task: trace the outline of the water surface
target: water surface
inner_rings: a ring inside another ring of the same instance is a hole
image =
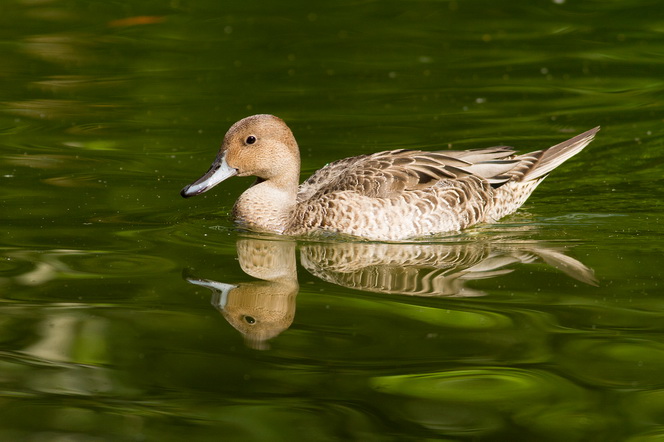
[[[500,4],[485,1],[341,2],[321,6],[303,2],[87,2],[11,0],[0,5],[0,164],[2,241],[0,249],[0,435],[3,440],[470,440],[651,441],[664,439],[664,341],[662,283],[664,27],[658,2],[522,1]],[[459,234],[399,245],[335,240],[292,240],[238,231],[227,216],[234,201],[251,180],[236,178],[199,197],[183,201],[178,191],[207,169],[228,126],[242,117],[265,111],[288,121],[302,149],[303,177],[336,158],[394,148],[455,149],[508,145],[525,150],[547,147],[600,124],[602,130],[588,148],[553,173],[519,212],[494,225],[479,226]]]

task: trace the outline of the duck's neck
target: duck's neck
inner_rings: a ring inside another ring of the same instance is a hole
[[[285,230],[292,218],[296,203],[298,184],[297,179],[285,180],[276,180],[272,179],[264,181],[259,180],[239,197],[233,209],[233,216],[236,222],[253,230],[281,233]]]

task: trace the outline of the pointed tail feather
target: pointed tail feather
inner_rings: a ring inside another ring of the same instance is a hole
[[[522,157],[536,156],[537,157],[532,167],[523,176],[521,181],[531,181],[545,176],[554,169],[567,160],[578,153],[592,141],[596,133],[599,131],[600,127],[598,126],[572,138],[542,151],[526,154]]]

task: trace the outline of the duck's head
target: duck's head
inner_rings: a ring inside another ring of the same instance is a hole
[[[299,179],[300,161],[298,146],[292,133],[283,120],[271,115],[263,114],[247,117],[237,122],[229,129],[224,138],[220,149],[215,160],[208,171],[199,179],[182,189],[181,194],[185,198],[197,195],[205,192],[226,179],[235,176],[256,176],[260,182],[270,180],[277,185],[291,185]]]

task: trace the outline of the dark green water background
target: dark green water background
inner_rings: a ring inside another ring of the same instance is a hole
[[[0,12],[0,439],[9,441],[190,440],[285,441],[308,440],[664,441],[664,232],[662,203],[664,180],[664,4],[659,1],[520,0],[510,1],[342,1],[334,2],[2,0]],[[238,232],[226,215],[250,179],[235,178],[201,197],[184,201],[178,190],[206,171],[228,126],[253,113],[274,113],[288,121],[301,146],[304,176],[336,158],[393,148],[460,149],[505,144],[526,150],[546,147],[597,125],[603,126],[594,143],[550,176],[521,211],[497,224],[409,245],[290,241]],[[203,279],[237,285],[234,290],[199,287]],[[225,316],[214,307],[225,302]]]

